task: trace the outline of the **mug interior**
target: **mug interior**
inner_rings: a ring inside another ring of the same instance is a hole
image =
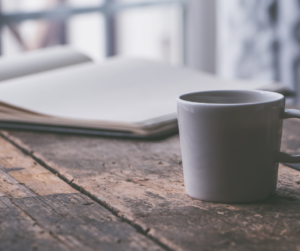
[[[249,104],[262,103],[276,101],[280,99],[284,98],[283,95],[277,93],[265,91],[240,90],[239,90],[224,90],[220,91],[208,91],[191,93],[185,94],[180,96],[179,99],[190,102],[198,103],[219,104]]]

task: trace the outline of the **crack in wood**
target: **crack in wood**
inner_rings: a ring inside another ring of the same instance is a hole
[[[21,167],[7,168],[6,168],[2,166],[0,166],[0,170],[1,168],[4,172],[8,173],[12,171],[19,171],[24,169],[26,168]]]
[[[93,202],[87,202],[89,203],[85,203],[81,204],[84,205],[88,206],[94,204]]]

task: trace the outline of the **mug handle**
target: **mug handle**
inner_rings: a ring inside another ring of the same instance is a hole
[[[281,152],[278,152],[275,157],[275,161],[277,162],[288,163],[300,163],[300,155],[293,155]],[[292,109],[285,109],[282,115],[283,120],[284,119],[293,118],[300,118],[300,110]]]

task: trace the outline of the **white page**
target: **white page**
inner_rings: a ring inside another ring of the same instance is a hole
[[[18,55],[6,57],[0,57],[0,81],[32,74],[64,67],[72,65],[79,64],[92,61],[89,57],[69,47],[65,46],[56,46],[28,52],[25,52]]]
[[[179,95],[190,92],[220,89],[252,89],[265,88],[268,83],[248,81],[225,81],[208,74],[200,73],[186,69],[172,67],[168,64],[155,62],[142,59],[134,59],[114,58],[102,64],[86,64],[59,69],[55,71],[42,73],[4,82],[0,87],[0,101],[32,111],[52,116],[75,119],[94,120],[129,123],[141,123],[164,116],[176,115],[176,99]]]

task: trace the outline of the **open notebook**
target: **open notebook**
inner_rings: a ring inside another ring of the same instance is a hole
[[[189,69],[173,67],[166,63],[157,62],[143,59],[111,58],[105,62],[97,64],[84,60],[80,63],[66,65],[62,68],[54,67],[50,70],[16,78],[0,82],[0,127],[5,128],[27,129],[60,132],[81,133],[85,134],[130,137],[143,138],[154,138],[171,134],[177,131],[176,106],[176,98],[183,93],[205,90],[226,89],[261,89],[281,92],[285,90],[281,85],[273,83],[246,81],[225,81],[208,74],[197,72]]]

